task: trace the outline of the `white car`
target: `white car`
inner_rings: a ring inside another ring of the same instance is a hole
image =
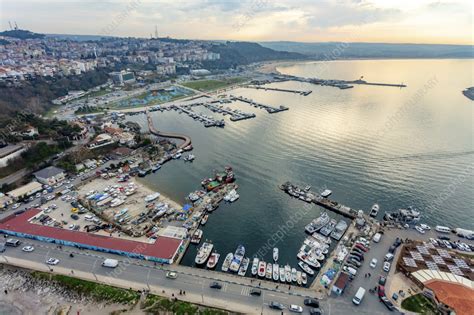
[[[22,251],[26,252],[30,252],[34,251],[34,247],[32,246],[24,246],[22,249]]]
[[[59,260],[55,258],[49,258],[46,262],[46,264],[51,265],[57,265],[59,262]]]
[[[50,201],[51,200],[55,197],[52,195],[48,195],[46,198],[46,200]]]
[[[419,233],[424,234],[425,234],[425,230],[420,226],[416,225],[418,226],[415,226],[415,228]]]
[[[425,230],[431,230],[431,227],[425,224],[420,224],[420,227]]]
[[[12,207],[12,209],[16,209],[22,205],[19,203],[15,203]]]
[[[391,266],[390,262],[384,262],[383,269],[385,272],[389,272]]]
[[[289,306],[289,311],[297,313],[301,313],[303,312],[303,308],[302,307],[298,305],[293,304]]]
[[[371,268],[375,268],[377,264],[378,260],[375,258],[373,258],[370,263],[370,266]]]

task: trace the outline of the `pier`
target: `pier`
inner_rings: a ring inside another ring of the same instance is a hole
[[[181,112],[185,113],[192,118],[199,121],[203,122],[204,126],[207,127],[214,127],[212,126],[220,127],[224,127],[226,123],[222,120],[217,120],[211,117],[201,114],[194,112],[191,108],[195,106],[200,106],[204,104],[205,103],[194,103],[196,104],[182,105],[174,105],[173,104],[172,109],[174,109],[181,113]]]
[[[328,79],[310,78],[306,78],[288,75],[279,75],[278,78],[282,77],[288,80],[298,81],[300,82],[311,83],[316,85],[337,87],[340,89],[349,89],[354,87],[354,85],[364,85],[379,86],[392,87],[403,88],[408,86],[404,84],[381,83],[375,82],[368,82],[364,80],[360,79],[356,80],[346,80]]]
[[[288,110],[289,108],[284,106],[276,107],[274,107],[267,105],[259,103],[251,99],[246,98],[239,96],[232,96],[231,94],[230,99],[234,101],[237,100],[248,104],[257,108],[265,109],[267,112],[271,114],[280,112]]]
[[[357,211],[339,203],[335,201],[325,198],[314,192],[308,189],[306,190],[299,187],[290,183],[291,182],[286,182],[279,187],[288,194],[303,201],[316,204],[336,213],[348,218],[353,219],[357,218]]]
[[[238,121],[252,118],[256,117],[256,115],[252,113],[245,113],[238,110],[233,110],[226,108],[222,106],[213,105],[212,103],[204,103],[203,106],[214,112],[218,113],[222,113],[224,115],[231,115],[230,120],[233,121]]]
[[[185,135],[175,133],[163,132],[157,131],[154,127],[149,111],[146,111],[148,126],[151,134],[155,135],[155,136],[167,138],[179,139],[185,141],[180,145],[178,147],[178,151],[179,149],[183,150],[189,146],[191,145],[191,138]]]
[[[284,89],[278,88],[268,87],[257,85],[247,85],[249,86],[245,86],[245,88],[249,88],[253,89],[269,91],[275,91],[291,93],[298,94],[305,96],[306,96],[312,93],[312,91],[311,90],[305,91],[296,90],[288,89]]]

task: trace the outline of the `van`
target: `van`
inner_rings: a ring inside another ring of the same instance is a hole
[[[114,268],[118,266],[118,261],[114,259],[105,259],[102,264],[103,267]]]
[[[361,302],[364,296],[366,291],[363,287],[359,287],[359,288],[354,297],[353,300],[352,300],[355,305],[360,305]]]
[[[386,261],[390,262],[392,259],[393,261],[394,255],[391,253],[387,253],[384,258],[384,261]]]
[[[442,233],[450,233],[451,231],[452,230],[448,227],[442,226],[437,225],[439,226],[436,226],[435,230]]]
[[[16,239],[8,239],[5,244],[7,246],[18,247],[20,245],[20,241]]]
[[[376,243],[378,243],[380,240],[382,235],[381,233],[377,233],[374,235],[372,240]]]

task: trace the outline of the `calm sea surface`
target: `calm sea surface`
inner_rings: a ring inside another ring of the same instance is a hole
[[[322,209],[291,198],[278,189],[278,185],[288,180],[322,189],[326,187],[334,192],[331,198],[354,208],[368,211],[375,201],[381,205],[380,218],[384,212],[412,205],[422,211],[423,222],[433,225],[439,224],[474,229],[474,194],[473,171],[474,156],[473,133],[474,103],[460,93],[465,88],[473,85],[473,60],[366,60],[332,62],[325,65],[314,63],[303,63],[278,68],[282,73],[308,77],[343,79],[357,79],[363,75],[366,81],[408,84],[407,88],[359,86],[347,90],[296,82],[275,83],[270,86],[314,91],[309,96],[248,89],[236,89],[232,94],[245,96],[266,104],[289,106],[289,111],[273,114],[239,103],[229,105],[256,114],[257,118],[239,122],[230,122],[227,117],[224,129],[207,128],[185,115],[174,112],[154,112],[155,126],[159,129],[187,134],[192,137],[196,159],[194,163],[174,162],[166,164],[161,170],[145,179],[153,187],[178,201],[183,202],[188,193],[200,187],[200,181],[228,164],[234,168],[239,186],[240,199],[232,205],[222,204],[211,216],[204,229],[204,238],[212,240],[221,256],[221,263],[228,252],[234,252],[238,244],[245,245],[249,258],[258,252],[279,228],[290,222],[283,238],[275,245],[280,248],[280,264],[297,265],[296,253],[305,236],[304,226],[320,213]],[[191,246],[182,263],[192,266],[197,247]],[[144,114],[131,119],[144,122]],[[270,250],[265,257],[270,262],[272,254]],[[206,109],[199,107],[198,112],[208,113]],[[214,117],[220,116],[209,112]]]

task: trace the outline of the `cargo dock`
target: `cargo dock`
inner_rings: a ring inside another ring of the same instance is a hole
[[[268,87],[256,85],[247,85],[249,86],[245,86],[245,88],[249,88],[254,89],[268,91],[274,91],[291,93],[298,94],[305,96],[306,96],[312,93],[312,91],[311,90],[305,91],[288,89],[284,89],[278,88]]]
[[[232,96],[231,94],[230,99],[233,101],[240,101],[248,104],[257,108],[264,109],[269,113],[271,114],[280,112],[288,110],[289,108],[284,106],[276,107],[274,107],[267,105],[259,103],[251,99],[245,98],[241,96]]]

